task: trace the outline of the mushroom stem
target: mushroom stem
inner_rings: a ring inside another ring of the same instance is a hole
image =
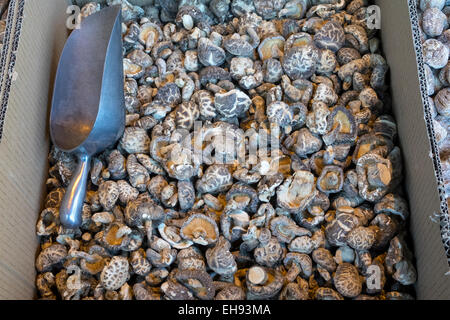
[[[131,233],[133,231],[127,226],[122,226],[117,230],[116,235],[116,239],[119,239]]]
[[[253,266],[255,267],[251,267],[248,271],[248,281],[255,285],[262,285],[266,283],[268,279],[268,275],[264,268],[257,266]]]
[[[145,221],[145,227],[147,238],[147,239],[151,239],[152,237],[153,229],[153,225],[152,220],[149,220]]]
[[[281,11],[280,9],[279,15],[278,13],[279,18],[285,17],[296,18],[300,18],[301,11],[301,4],[295,2],[298,2],[296,1],[291,1],[286,4],[286,5]]]
[[[185,29],[190,30],[194,27],[194,22],[193,18],[189,15],[184,15],[182,18],[183,25]]]
[[[290,282],[294,282],[298,275],[300,274],[301,270],[300,266],[296,263],[293,263],[289,269],[285,277],[286,277],[287,281]]]

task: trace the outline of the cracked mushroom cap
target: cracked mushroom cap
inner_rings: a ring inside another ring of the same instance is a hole
[[[243,92],[237,89],[233,89],[225,93],[217,93],[215,96],[215,106],[217,111],[222,115],[227,118],[232,118],[238,116],[240,116],[247,111],[252,103],[251,99]]]
[[[301,236],[296,238],[290,242],[288,247],[289,251],[302,253],[309,254],[317,247],[317,244],[312,237],[306,236]]]
[[[372,247],[376,240],[377,234],[379,228],[374,226],[368,227],[359,226],[350,231],[347,235],[347,244],[351,247],[356,250],[368,250]]]
[[[180,234],[183,238],[194,242],[194,243],[206,246],[214,243],[218,240],[219,234],[218,226],[215,221],[211,218],[205,215],[201,214],[193,214],[183,223]]]
[[[247,41],[241,38],[238,34],[234,34],[234,35],[228,37],[223,41],[223,45],[227,52],[233,55],[238,56],[242,56],[244,57],[252,55],[254,49],[252,45]]]
[[[117,290],[121,288],[128,280],[130,276],[129,271],[129,267],[128,258],[119,256],[114,256],[111,260],[105,267],[102,272],[100,276],[100,281],[103,287],[108,290]]]
[[[306,158],[310,154],[314,153],[320,150],[323,144],[323,140],[319,136],[314,134],[306,128],[303,128],[298,131],[294,132],[289,138],[285,140],[285,145],[290,137],[296,142],[293,146],[294,152],[295,150],[296,155],[302,158]]]
[[[147,260],[144,249],[140,248],[140,249],[131,253],[130,258],[130,264],[134,273],[141,276],[145,276],[151,271],[152,267],[151,263]]]
[[[346,244],[346,236],[353,228],[358,227],[360,223],[357,217],[353,213],[353,208],[349,207],[341,207],[338,209],[342,212],[337,213],[336,217],[329,223],[327,225],[325,229],[325,234],[328,241],[331,245],[336,246],[342,246]]]
[[[206,271],[200,270],[178,270],[175,275],[176,280],[181,283],[186,287],[198,298],[202,300],[212,300],[215,295],[215,288],[211,277]]]
[[[308,44],[309,45],[299,46],[293,47],[287,51],[283,57],[282,62],[285,73],[293,80],[302,79],[300,78],[306,79],[310,77],[314,74],[318,60],[319,55],[319,51],[315,46]]]
[[[303,280],[302,279],[301,283],[288,283],[283,289],[280,294],[280,300],[308,300],[309,298],[309,287],[307,282]]]
[[[208,266],[217,273],[223,275],[230,275],[234,274],[237,270],[237,265],[233,255],[232,255],[230,251],[231,245],[229,241],[222,236],[220,236],[218,241],[214,247],[207,250],[205,255],[207,260]]]
[[[245,294],[244,289],[235,285],[230,284],[220,289],[216,288],[216,292],[217,292],[215,297],[214,300],[245,300],[246,295]]]
[[[329,272],[333,272],[335,271],[337,266],[332,254],[331,253],[328,249],[324,248],[316,248],[312,253],[312,257],[313,261]]]
[[[214,44],[210,39],[206,38],[200,38],[198,42],[198,58],[201,63],[205,66],[219,66],[225,62],[226,54],[224,50],[220,47]]]
[[[104,182],[100,184],[98,191],[99,200],[105,211],[111,211],[114,207],[116,203],[119,198],[119,189],[116,182],[110,180]]]
[[[43,272],[48,271],[55,265],[64,261],[67,256],[68,252],[65,246],[59,243],[55,243],[46,248],[40,252],[36,260],[36,268],[39,272]]]
[[[306,209],[313,200],[317,194],[316,186],[315,182],[314,175],[308,171],[299,170],[294,173],[294,175],[286,179],[284,183],[278,188],[277,195],[277,204],[281,207],[292,213],[300,212]]]
[[[338,292],[345,297],[354,298],[360,294],[362,290],[362,282],[359,275],[358,269],[354,265],[347,263],[343,263],[337,266],[336,272],[333,279],[334,285]]]
[[[256,262],[262,266],[273,267],[280,262],[284,254],[285,250],[275,237],[271,237],[267,243],[261,244],[254,250],[254,257]]]
[[[281,101],[275,101],[270,104],[267,108],[267,114],[268,118],[271,123],[275,123],[283,127],[289,126],[293,120],[294,114],[292,108],[287,104]]]
[[[191,269],[200,270],[206,270],[206,266],[203,255],[200,250],[196,247],[190,247],[185,249],[180,250],[177,255],[177,264],[179,270],[187,270]]]
[[[323,25],[321,29],[314,35],[314,41],[317,47],[323,49],[327,49],[336,52],[344,46],[345,39],[345,35],[344,30],[340,24],[335,21],[329,21]]]
[[[203,193],[208,193],[215,194],[227,190],[232,184],[232,176],[227,166],[218,164],[213,164],[207,168],[201,179],[196,183],[197,190]]]
[[[126,127],[123,135],[120,141],[120,145],[126,152],[130,154],[139,153],[149,153],[150,149],[150,139],[148,135],[146,130],[138,127]]]

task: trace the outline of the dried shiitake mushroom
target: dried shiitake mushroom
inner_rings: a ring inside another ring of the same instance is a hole
[[[142,1],[109,0],[87,3],[81,10],[83,19],[109,5],[122,4],[122,26],[126,123],[123,134],[117,143],[93,158],[80,229],[69,230],[60,225],[59,207],[76,165],[75,157],[52,147],[49,157],[48,193],[36,227],[40,242],[36,265],[36,285],[41,299],[128,300],[214,300],[275,299],[290,300],[409,299],[417,276],[405,236],[409,213],[401,183],[403,178],[401,151],[396,145],[397,127],[391,113],[390,92],[386,82],[388,63],[381,54],[381,44],[376,31],[369,28],[367,23],[368,1],[358,0],[148,0]],[[450,40],[444,0],[421,0],[419,6],[427,11],[422,16],[423,50],[428,87],[442,146],[446,138],[446,118],[450,113],[448,52]],[[370,267],[380,267],[380,289],[370,286]]]

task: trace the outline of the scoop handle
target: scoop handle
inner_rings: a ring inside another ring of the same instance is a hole
[[[60,221],[64,227],[72,229],[78,228],[82,222],[82,208],[86,194],[87,182],[89,174],[91,157],[86,155],[78,155],[78,164],[76,170],[66,191],[60,206]]]

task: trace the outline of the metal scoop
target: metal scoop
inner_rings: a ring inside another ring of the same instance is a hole
[[[73,175],[60,207],[60,222],[67,228],[76,228],[80,226],[82,221],[81,214],[86,192],[86,187],[89,174],[91,157],[115,143],[123,133],[125,123],[123,63],[121,29],[121,6],[112,6],[104,9],[86,18],[79,29],[73,31],[66,43],[59,62],[54,89],[50,121],[50,135],[55,146],[61,150],[72,153],[77,157],[78,163],[77,168]]]

